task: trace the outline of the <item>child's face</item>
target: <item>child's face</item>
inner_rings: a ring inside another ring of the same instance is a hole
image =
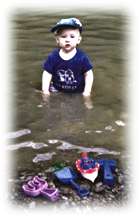
[[[81,39],[80,33],[78,29],[63,29],[56,37],[56,41],[59,46],[63,51],[67,53],[71,51],[80,43]]]

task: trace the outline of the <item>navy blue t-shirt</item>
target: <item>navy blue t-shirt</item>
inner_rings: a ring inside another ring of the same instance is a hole
[[[82,50],[78,49],[74,57],[68,60],[64,60],[60,57],[59,53],[60,49],[56,48],[58,49],[54,49],[48,56],[47,60],[44,62],[43,69],[52,74],[52,81],[55,88],[60,91],[67,92],[83,92],[85,84],[85,73],[91,69],[93,68],[93,66],[88,57]]]

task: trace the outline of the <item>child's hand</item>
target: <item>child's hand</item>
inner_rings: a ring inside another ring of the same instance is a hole
[[[43,90],[42,92],[44,96],[45,94],[47,96],[48,95],[49,97],[50,93],[51,92],[47,91]]]
[[[48,103],[49,102],[50,92],[44,92],[43,90],[42,94],[42,98],[45,103]]]
[[[90,97],[90,93],[86,92],[84,92],[81,94],[85,97]]]
[[[89,94],[87,97],[85,94],[84,99],[84,103],[87,109],[93,109],[93,103]]]

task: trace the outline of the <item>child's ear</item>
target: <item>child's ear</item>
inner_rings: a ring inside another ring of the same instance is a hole
[[[59,45],[59,41],[58,37],[55,37],[57,45],[58,43]]]
[[[80,37],[79,35],[78,42],[77,44],[81,44],[80,43],[82,39],[81,35]]]

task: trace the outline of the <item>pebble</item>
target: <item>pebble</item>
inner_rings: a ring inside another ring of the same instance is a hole
[[[120,173],[117,179],[117,180],[119,184],[123,184],[124,182],[124,176],[121,174]]]
[[[62,196],[60,197],[64,200],[68,200],[68,197],[64,196]]]
[[[62,194],[66,195],[70,193],[70,189],[67,187],[61,187],[60,189]]]
[[[20,176],[20,180],[24,180],[25,178],[25,176]]]
[[[120,185],[119,189],[122,190],[126,187],[124,185]]]
[[[97,193],[104,191],[105,187],[105,185],[101,182],[97,182],[99,183],[95,184],[94,191]]]
[[[49,187],[52,187],[56,188],[56,184],[55,186],[54,182],[50,181],[49,183]]]

